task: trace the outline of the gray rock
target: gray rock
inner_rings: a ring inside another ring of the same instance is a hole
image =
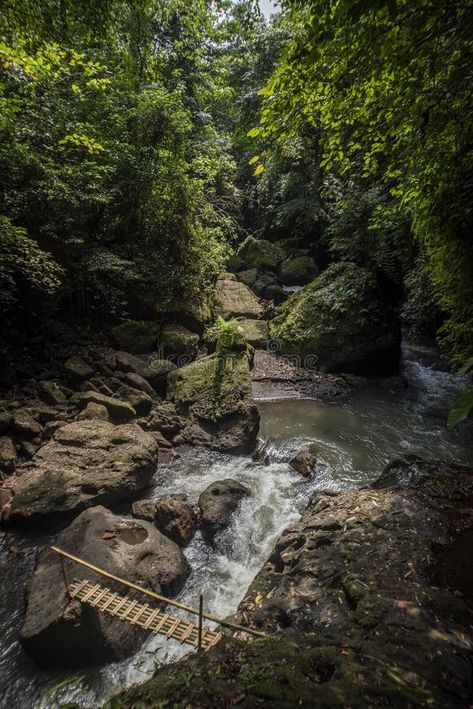
[[[172,438],[180,432],[184,425],[184,421],[177,413],[175,406],[172,402],[163,402],[153,408],[145,428],[149,431],[158,431],[168,438]]]
[[[43,429],[41,425],[24,409],[19,409],[14,413],[11,427],[13,431],[21,437],[29,439],[40,435]]]
[[[115,344],[119,349],[136,354],[144,354],[152,352],[156,348],[158,331],[158,325],[154,322],[127,321],[112,329],[112,338]]]
[[[228,526],[231,520],[231,516],[237,508],[242,498],[250,494],[250,490],[238,482],[231,479],[225,479],[213,483],[206,488],[201,494],[199,498],[199,505],[201,512],[201,518],[200,522],[203,532],[207,537],[212,538],[218,533]]]
[[[155,524],[160,531],[180,546],[185,547],[189,544],[198,528],[198,515],[195,509],[187,500],[186,495],[172,495],[158,499],[156,503],[155,520]]]
[[[268,340],[268,333],[267,322],[263,320],[248,319],[238,320],[238,326],[242,331],[243,336],[248,344],[249,344],[257,349],[263,349],[266,347]]]
[[[244,271],[240,271],[236,276],[237,280],[241,282],[248,287],[252,288],[256,281],[258,277],[258,268],[252,268]]]
[[[94,504],[113,505],[128,498],[147,486],[156,470],[158,453],[158,446],[154,438],[134,425],[115,426],[110,423],[94,420],[72,422],[55,431],[51,441],[42,446],[31,461],[17,469],[17,474],[6,480],[0,490],[0,516],[7,517],[14,521],[31,522],[37,518],[57,514],[74,514]]]
[[[1,412],[0,410],[0,435],[1,435],[7,431],[11,423],[12,419],[12,418],[11,414],[6,411],[2,410]]]
[[[160,395],[164,395],[166,391],[166,385],[168,374],[176,369],[176,365],[169,361],[161,359],[158,357],[148,357],[146,361],[126,352],[120,351],[116,353],[116,365],[118,369],[124,372],[134,372],[144,378],[154,389]]]
[[[50,550],[44,550],[39,556],[36,568],[28,588],[26,617],[20,633],[20,638],[24,648],[39,665],[50,668],[92,666],[122,659],[137,651],[145,636],[144,631],[76,602],[70,602],[67,596],[59,557]],[[190,567],[180,548],[148,522],[119,517],[99,505],[83,512],[58,537],[57,546],[89,561],[113,574],[161,594],[174,597],[182,588],[190,572]],[[127,593],[127,589],[67,560],[67,569],[70,577],[104,583],[124,597]],[[134,592],[133,597],[143,603],[147,601],[145,596]]]
[[[94,376],[94,371],[91,366],[84,361],[80,356],[73,356],[64,362],[64,368],[69,379],[74,384],[79,383]]]
[[[46,380],[44,381],[40,381],[37,386],[38,395],[42,401],[49,405],[57,405],[66,404],[67,398],[64,392],[56,382]]]
[[[123,381],[130,387],[143,392],[153,399],[155,399],[158,397],[157,393],[154,389],[145,378],[135,372],[128,372],[122,374]]]
[[[262,317],[263,313],[263,308],[258,299],[250,289],[242,283],[236,281],[218,280],[216,285],[215,304],[215,313],[227,320],[235,317],[252,318],[257,319]]]
[[[77,418],[80,420],[89,419],[94,419],[104,421],[108,421],[109,417],[107,408],[103,405],[92,401],[89,401],[86,406],[79,414]]]
[[[152,398],[148,394],[141,390],[132,387],[122,383],[115,391],[116,396],[130,404],[139,416],[146,416],[151,410],[153,402]]]
[[[126,423],[135,417],[137,413],[133,407],[129,403],[116,398],[110,397],[98,392],[88,391],[80,396],[80,405],[84,408],[91,402],[104,406],[107,410],[111,420],[117,423]]]
[[[156,510],[156,502],[151,500],[144,499],[136,501],[132,504],[132,515],[135,519],[139,519],[154,523],[154,521]]]

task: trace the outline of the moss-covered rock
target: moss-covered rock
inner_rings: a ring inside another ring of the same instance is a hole
[[[248,236],[238,249],[237,254],[242,264],[242,268],[250,269],[251,268],[277,268],[278,264],[284,259],[286,255],[283,249],[276,243],[272,243],[266,240],[257,239],[252,236]]]
[[[285,285],[305,285],[315,278],[319,272],[318,268],[313,258],[307,255],[304,255],[286,259],[282,262],[280,268],[280,276],[281,282]]]
[[[232,452],[245,452],[251,450],[255,444],[259,422],[259,415],[251,394],[250,354],[245,352],[230,352],[225,355],[211,355],[200,359],[171,373],[168,378],[167,398],[174,403],[178,414],[199,425],[208,436],[208,445]]]
[[[241,329],[243,336],[247,343],[257,349],[261,349],[265,347],[268,340],[268,333],[267,322],[263,320],[248,319],[238,320],[238,328]]]
[[[373,373],[394,371],[398,365],[400,353],[400,333],[399,324],[394,312],[384,299],[373,274],[351,263],[338,263],[330,267],[311,283],[289,297],[280,309],[280,313],[270,324],[270,336],[278,342],[282,352],[311,357],[312,366],[316,363],[318,368],[334,372]]]
[[[193,358],[196,354],[199,341],[199,335],[180,325],[170,325],[165,325],[160,334],[158,340],[158,347],[163,353],[165,357],[180,357],[185,354]]]
[[[130,320],[119,325],[113,328],[111,332],[114,343],[119,349],[135,354],[145,354],[151,352],[156,348],[158,332],[158,327],[156,323],[147,321],[134,321]]]
[[[262,317],[263,309],[258,299],[252,291],[242,283],[236,281],[218,280],[216,285],[215,302],[215,314],[221,316],[226,320],[236,317],[251,318],[257,319]]]

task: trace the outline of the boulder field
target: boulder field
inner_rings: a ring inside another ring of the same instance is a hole
[[[282,534],[262,569],[256,577],[232,619],[268,633],[268,638],[247,643],[228,638],[213,650],[159,670],[150,682],[132,689],[111,700],[107,707],[158,706],[253,706],[361,707],[371,706],[408,707],[463,707],[471,705],[473,633],[473,586],[471,582],[471,556],[473,468],[423,461],[411,457],[392,462],[372,487],[349,492],[320,491],[313,496],[300,521]],[[193,682],[183,683],[182,677],[193,677]]]
[[[143,642],[143,631],[100,612],[77,601],[70,601],[65,587],[60,558],[48,548],[39,554],[36,567],[28,587],[26,616],[20,634],[21,643],[38,665],[45,667],[77,667],[92,666],[118,660],[136,652]],[[57,538],[57,546],[118,576],[169,597],[178,594],[192,570],[179,546],[148,522],[116,516],[102,506],[95,506],[81,513]],[[97,574],[66,559],[68,578],[87,579],[97,583]],[[126,596],[126,589],[108,580],[106,586]]]

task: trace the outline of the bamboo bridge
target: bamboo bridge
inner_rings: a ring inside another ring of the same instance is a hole
[[[216,645],[222,637],[222,632],[203,626],[204,619],[228,628],[234,632],[245,633],[258,637],[266,637],[265,633],[204,613],[203,608],[203,595],[199,599],[199,609],[192,608],[114,575],[95,565],[52,545],[51,550],[60,556],[66,589],[69,597],[104,613],[148,631],[161,635],[168,639],[172,638],[183,644],[188,644],[200,650],[208,650]],[[180,617],[172,615],[162,610],[113,591],[107,586],[87,580],[74,578],[70,582],[65,562],[65,558],[103,577],[167,605],[173,606],[194,615],[198,615],[198,623],[189,622]]]

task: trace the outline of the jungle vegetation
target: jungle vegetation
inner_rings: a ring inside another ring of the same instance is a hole
[[[108,0],[98,3],[91,0],[4,0],[0,29],[0,308],[4,323],[21,322],[36,326],[52,313],[72,321],[103,322],[165,310],[175,299],[204,299],[239,242],[249,233],[271,240],[298,237],[310,246],[322,268],[337,260],[353,261],[374,271],[399,304],[406,327],[436,336],[451,364],[460,365],[473,355],[473,126],[470,115],[473,95],[473,0],[286,0],[271,21],[265,20],[254,0]]]

